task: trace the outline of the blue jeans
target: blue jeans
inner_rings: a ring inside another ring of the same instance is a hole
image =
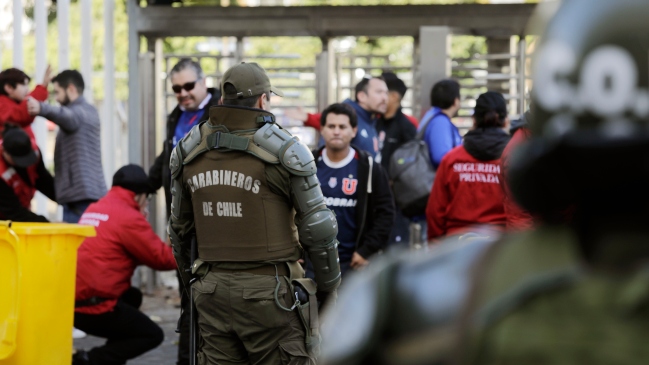
[[[64,204],[62,204],[63,208],[63,221],[67,223],[78,223],[81,216],[92,202],[94,201],[86,200],[84,201],[75,202]]]

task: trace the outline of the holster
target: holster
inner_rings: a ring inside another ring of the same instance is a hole
[[[316,295],[317,289],[317,285],[312,279],[304,277],[304,271],[297,261],[291,263],[287,263],[290,271],[290,278],[291,292],[294,293],[296,292],[295,286],[300,286],[308,295],[308,302],[297,305],[296,310],[300,318],[305,330],[305,343],[307,352],[315,357],[319,356],[321,337],[319,331],[319,320],[317,300]]]

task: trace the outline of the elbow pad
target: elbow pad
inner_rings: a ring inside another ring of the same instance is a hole
[[[326,208],[321,190],[316,175],[306,176],[307,177],[297,176],[292,177],[292,182],[295,204],[299,219],[296,223],[301,243],[308,254],[314,269],[318,291],[325,292],[332,292],[339,286],[341,277],[339,260],[337,248],[338,242],[336,238],[338,231],[337,221],[333,212]]]
[[[338,230],[335,215],[326,207],[317,176],[315,162],[313,155],[306,145],[274,123],[268,123],[258,130],[253,137],[253,141],[262,148],[277,156],[280,163],[291,175],[291,184],[295,207],[297,214],[296,222],[301,244],[306,251],[314,267],[317,290],[321,292],[332,292],[339,286],[341,277],[336,238]]]

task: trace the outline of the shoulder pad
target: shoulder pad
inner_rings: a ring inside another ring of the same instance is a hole
[[[289,141],[292,137],[290,133],[274,123],[267,123],[258,130],[253,136],[253,142],[266,150],[272,154],[278,157],[280,149],[284,144],[285,142]]]
[[[316,174],[316,166],[314,157],[307,145],[299,141],[297,137],[293,137],[284,143],[280,149],[279,154],[279,158],[282,165],[291,173],[298,176],[308,176]]]
[[[201,133],[200,128],[203,123],[200,123],[192,128],[188,134],[183,138],[181,140],[178,144],[181,149],[181,156],[187,156],[195,148],[200,144],[201,140]]]
[[[180,158],[178,150],[179,148],[177,145],[172,151],[170,157],[170,161],[169,166],[171,173],[172,179],[175,179],[180,173],[182,169],[182,159]]]

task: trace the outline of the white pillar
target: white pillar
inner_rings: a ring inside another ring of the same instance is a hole
[[[23,55],[22,32],[22,27],[23,9],[22,0],[13,0],[13,18],[14,16],[13,25],[14,34],[13,43],[13,64],[10,66],[22,69],[23,67]]]
[[[34,79],[35,83],[40,83],[43,79],[47,65],[46,52],[47,54],[47,32],[48,24],[45,4],[45,0],[35,0],[34,7],[35,33],[35,66]],[[35,133],[38,145],[45,153],[47,138],[47,133],[45,123],[43,118],[36,118],[36,121],[32,127]]]
[[[59,72],[70,68],[69,53],[70,53],[69,44],[69,18],[70,0],[57,0],[57,19],[59,35],[59,67],[58,65]]]
[[[135,1],[128,1],[127,5],[128,23],[128,33],[129,51],[128,56],[129,72],[128,89],[129,87],[128,120],[128,141],[131,148],[128,149],[129,163],[142,164],[143,160],[140,146],[142,139],[142,130],[140,120],[142,107],[140,103],[140,99],[139,68],[140,37],[137,31],[137,24],[139,12],[139,4]]]
[[[450,77],[451,73],[451,61],[449,57],[450,51],[450,28],[442,26],[424,26],[420,28],[419,44],[420,44],[419,69],[421,80],[420,99],[419,101],[422,113],[430,108],[430,92],[433,85],[438,81]]]
[[[105,31],[104,48],[104,90],[103,117],[101,133],[102,153],[102,161],[104,173],[108,186],[110,186],[112,176],[116,169],[115,162],[116,147],[115,136],[116,125],[115,120],[115,105],[114,90],[115,82],[114,77],[115,73],[114,56],[114,0],[104,0],[104,27]]]
[[[34,7],[35,29],[36,42],[35,47],[35,68],[34,78],[36,82],[41,82],[44,76],[45,70],[47,66],[46,56],[47,46],[46,42],[47,30],[48,25],[45,4],[45,0],[35,0]],[[43,154],[44,159],[48,153],[47,146],[47,128],[45,119],[41,117],[37,117],[32,125],[38,145]],[[36,195],[36,212],[41,215],[48,217],[47,206],[48,199],[40,193]]]
[[[518,111],[521,116],[525,113],[527,109],[526,98],[526,72],[527,54],[526,56],[527,49],[527,45],[525,35],[521,35],[518,45],[518,54],[519,58],[518,63],[518,93],[520,98]]]
[[[81,0],[81,71],[85,84],[84,95],[89,102],[93,103],[92,80],[92,74],[93,70],[92,63],[92,35],[91,26],[92,12],[91,14],[92,6],[92,0]]]

